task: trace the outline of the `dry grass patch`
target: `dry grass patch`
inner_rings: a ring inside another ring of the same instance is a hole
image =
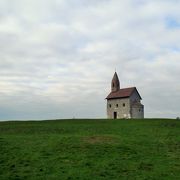
[[[117,138],[116,138],[112,136],[86,136],[88,137],[83,137],[83,141],[90,144],[109,144],[116,143],[117,142]]]

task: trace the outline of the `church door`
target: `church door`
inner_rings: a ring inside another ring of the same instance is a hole
[[[117,112],[114,112],[114,119],[117,119]]]

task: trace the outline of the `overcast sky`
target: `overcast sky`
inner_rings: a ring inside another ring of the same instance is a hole
[[[145,117],[163,117],[174,118],[180,115],[180,0],[76,0],[0,0],[0,119],[42,119],[83,117],[92,118],[106,117],[106,103],[105,99],[110,91],[110,85],[112,77],[116,68],[121,84],[121,88],[136,86],[143,99],[142,103],[145,105]]]

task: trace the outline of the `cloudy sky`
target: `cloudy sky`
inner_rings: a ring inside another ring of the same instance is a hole
[[[122,87],[136,86],[142,96],[145,107],[145,117],[167,117],[174,118],[180,115],[180,0],[98,0],[0,0],[0,119],[39,119],[83,117],[91,118],[106,117],[106,103],[105,98],[108,94],[110,90],[110,83],[116,67]]]

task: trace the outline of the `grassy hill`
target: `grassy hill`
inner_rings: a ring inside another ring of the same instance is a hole
[[[172,180],[180,179],[180,120],[160,120],[154,119],[152,120],[70,120],[48,121],[39,121],[35,122],[31,121],[23,122],[0,122],[0,179],[40,179],[44,180],[59,179],[81,179],[85,180],[100,179],[159,179],[168,179]]]

